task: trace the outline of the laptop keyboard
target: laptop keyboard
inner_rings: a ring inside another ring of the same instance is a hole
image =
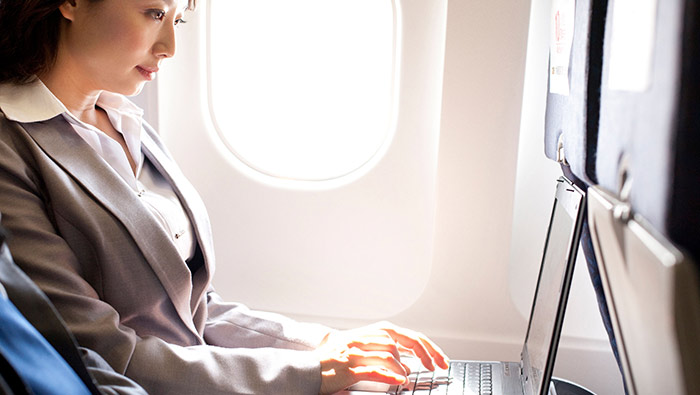
[[[415,394],[416,395],[492,395],[493,391],[492,380],[492,369],[491,364],[485,363],[451,362],[449,370],[423,371],[411,373],[409,376],[411,383],[403,388],[400,392],[401,395]]]

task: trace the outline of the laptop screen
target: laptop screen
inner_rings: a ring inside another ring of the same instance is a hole
[[[526,339],[523,350],[523,377],[526,393],[533,394],[547,393],[542,389],[542,383],[548,383],[551,377],[554,357],[556,350],[573,271],[573,264],[577,251],[583,214],[583,195],[580,190],[564,179],[560,179],[558,185],[541,266]]]

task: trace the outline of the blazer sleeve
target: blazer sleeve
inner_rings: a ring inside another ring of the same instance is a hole
[[[92,350],[84,348],[79,348],[83,360],[87,369],[93,378],[99,392],[106,395],[147,395],[144,389],[132,380],[125,376],[114,371],[108,363],[98,354]]]
[[[154,328],[154,334],[138,334],[132,329],[121,324],[122,319],[114,308],[100,299],[94,281],[89,282],[84,278],[86,268],[68,243],[57,230],[56,221],[62,221],[63,226],[70,226],[71,218],[61,218],[61,211],[55,208],[57,196],[47,196],[48,188],[41,176],[46,164],[33,158],[41,154],[40,149],[31,145],[31,141],[21,139],[6,129],[16,127],[0,116],[0,209],[2,225],[12,234],[8,242],[16,263],[44,292],[56,307],[81,346],[95,351],[118,373],[126,375],[152,394],[317,394],[320,388],[320,362],[314,353],[298,349],[265,347],[252,348],[240,343],[221,340],[227,336],[213,324],[209,331],[211,339],[236,348],[207,345],[174,344],[163,341],[156,334],[159,328]],[[231,314],[231,308],[219,310],[212,308],[223,317]]]
[[[208,344],[226,347],[273,347],[297,350],[314,350],[333,329],[317,324],[297,322],[287,317],[273,313],[252,310],[242,304],[224,302],[211,286],[207,292],[208,316],[204,332],[204,338]]]

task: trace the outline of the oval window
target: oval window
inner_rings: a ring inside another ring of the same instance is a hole
[[[398,74],[395,66],[396,48],[396,15],[392,0],[211,0],[209,7],[209,101],[215,126],[228,147],[241,161],[259,172],[279,178],[297,180],[329,180],[349,174],[369,161],[380,149],[393,130],[395,80]]]

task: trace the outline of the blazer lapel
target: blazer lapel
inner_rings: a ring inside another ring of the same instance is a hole
[[[196,333],[190,308],[191,276],[185,265],[174,264],[182,259],[166,233],[143,203],[139,199],[137,195],[123,180],[73,129],[60,115],[44,122],[22,124],[25,129],[45,152],[80,184],[109,210],[114,216],[118,218],[131,235],[168,294],[181,318],[188,327]]]
[[[213,244],[209,220],[204,204],[197,192],[168,154],[163,144],[154,139],[155,131],[146,125],[146,133],[142,133],[142,147],[145,154],[160,173],[166,178],[177,194],[191,222],[204,258],[204,267],[193,277],[193,294],[191,300],[191,310],[195,309],[198,302],[206,290],[214,271],[213,254]]]

